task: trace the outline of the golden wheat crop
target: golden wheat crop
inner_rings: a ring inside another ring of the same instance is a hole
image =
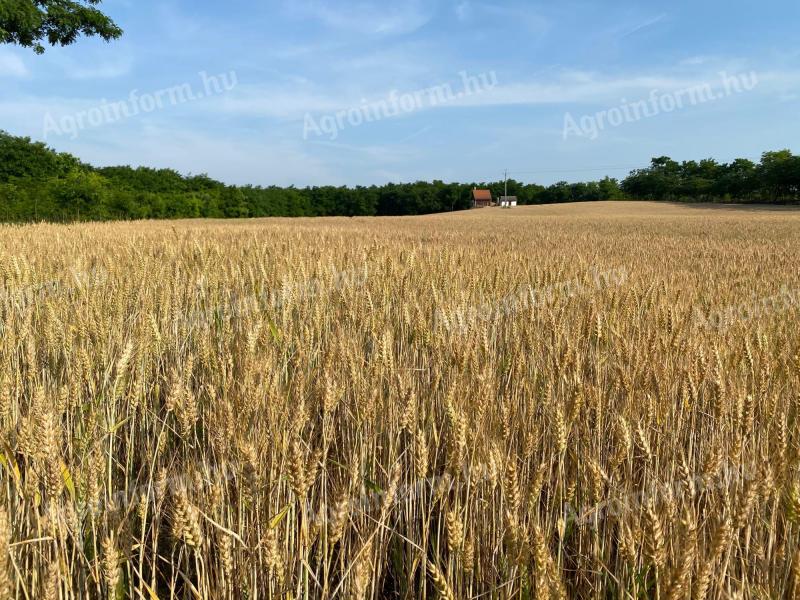
[[[0,241],[0,600],[8,598],[693,598],[792,598],[800,591],[800,211],[689,207],[635,203],[594,204],[483,210],[419,218],[202,221],[1,227]]]

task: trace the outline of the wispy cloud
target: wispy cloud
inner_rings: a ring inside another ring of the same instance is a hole
[[[562,71],[556,79],[549,82],[521,82],[498,86],[489,93],[461,98],[451,106],[527,105],[618,102],[625,96],[632,100],[638,94],[646,94],[654,90],[665,93],[707,84],[719,85],[722,69],[686,76],[669,74],[633,75],[614,77],[601,74],[576,71]],[[770,71],[755,70],[759,80],[758,93],[775,94],[800,85],[800,70]],[[737,71],[727,70],[731,74]]]
[[[643,22],[637,24],[628,30],[622,33],[621,38],[628,37],[654,26],[663,21],[668,17],[667,13],[662,13],[662,14],[649,18]]]
[[[455,5],[454,10],[458,19],[462,22],[468,22],[473,21],[477,23],[484,22],[488,19],[501,22],[513,23],[515,31],[522,27],[530,33],[540,34],[548,30],[551,26],[550,20],[544,16],[533,6],[529,3],[508,3],[504,4],[464,0]]]
[[[433,3],[416,0],[407,0],[397,3],[338,0],[325,2],[318,0],[291,0],[289,12],[305,17],[317,19],[329,28],[371,35],[386,35],[410,33],[420,28],[429,22],[433,15]]]
[[[397,143],[404,143],[416,138],[432,130],[434,126],[427,126],[422,128],[402,139]]]
[[[176,41],[185,41],[196,40],[199,35],[207,32],[202,21],[186,11],[178,4],[171,0],[159,2],[156,13],[158,17],[154,21],[160,30],[170,39]]]
[[[409,160],[418,155],[418,149],[411,147],[401,145],[413,135],[402,140],[398,140],[389,144],[379,145],[364,145],[346,144],[322,140],[309,142],[310,144],[337,150],[343,150],[384,163],[396,163]]]
[[[131,72],[133,65],[133,61],[129,57],[112,62],[103,62],[95,64],[82,64],[71,60],[63,62],[63,71],[68,78],[81,81],[85,80],[102,79],[114,79],[123,77],[127,75]]]
[[[710,56],[705,56],[699,55],[697,56],[692,56],[682,60],[680,64],[687,66],[696,66],[706,64],[714,60],[714,58]]]
[[[0,77],[24,77],[28,76],[29,72],[23,60],[16,54],[7,50],[0,50]]]
[[[479,107],[521,105],[547,105],[581,103],[592,104],[615,103],[626,97],[630,100],[654,90],[666,93],[708,83],[719,85],[721,68],[687,73],[679,69],[673,72],[611,76],[598,72],[563,69],[546,73],[546,80],[540,75],[536,80],[524,79],[508,82],[498,73],[499,85],[480,94],[464,95],[433,108],[440,110],[457,107]],[[376,87],[369,89],[346,89],[342,87],[319,86],[310,83],[301,85],[240,86],[234,93],[208,102],[199,109],[257,117],[296,120],[307,114],[329,113],[385,98],[391,89]],[[800,85],[800,70],[766,71],[756,70],[759,82],[758,93],[786,93]],[[744,70],[728,69],[728,74]]]
[[[454,7],[454,11],[457,17],[461,21],[465,21],[470,18],[472,12],[472,8],[471,3],[467,0],[463,0],[456,3]]]
[[[244,139],[234,134],[198,130],[189,126],[184,128],[150,122],[139,130],[135,137],[125,128],[109,129],[96,139],[87,135],[74,142],[65,141],[60,150],[68,150],[97,165],[129,164],[133,166],[168,166],[184,173],[205,173],[229,183],[273,185],[291,185],[299,181],[320,184],[342,181],[342,176],[326,162],[310,153],[298,142],[272,138]]]

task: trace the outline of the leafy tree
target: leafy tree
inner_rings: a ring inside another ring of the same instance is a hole
[[[614,200],[622,198],[622,193],[620,189],[619,182],[615,179],[607,176],[598,183],[598,192],[600,200]]]
[[[746,159],[736,159],[732,163],[721,166],[719,176],[716,182],[715,189],[715,195],[723,200],[730,201],[734,199],[744,200],[751,199],[758,186],[756,174],[756,165],[753,161]]]
[[[765,152],[762,156],[761,164],[758,170],[760,179],[767,187],[769,200],[774,201],[797,192],[798,183],[796,178],[797,168],[797,160],[788,149],[774,152]]]
[[[77,159],[68,154],[60,154],[53,151],[44,144],[31,142],[30,138],[14,137],[0,130],[0,183],[9,181],[14,178],[27,177],[37,178],[62,177],[72,170],[79,168],[82,164]]]
[[[572,190],[567,181],[561,181],[548,187],[542,195],[542,197],[545,203],[557,203],[570,202],[572,199]]]
[[[9,43],[31,48],[38,54],[45,52],[43,42],[64,46],[74,43],[79,36],[98,36],[107,41],[119,38],[123,32],[111,19],[95,7],[102,0],[1,0],[0,5],[0,43]]]
[[[676,194],[679,199],[689,199],[702,200],[709,199],[713,192],[714,185],[719,178],[719,165],[713,159],[706,159],[699,162],[693,161],[685,161],[680,165],[679,174],[679,182],[676,186]]]
[[[103,220],[109,218],[108,205],[111,198],[111,191],[108,183],[101,175],[91,172],[76,171],[69,174],[65,179],[54,182],[52,194],[58,208],[64,216],[80,219]]]
[[[228,187],[222,192],[220,200],[222,210],[225,217],[232,218],[241,218],[249,216],[249,212],[247,204],[247,197],[241,189],[233,187]]]

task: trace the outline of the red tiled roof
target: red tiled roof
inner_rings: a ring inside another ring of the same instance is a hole
[[[491,201],[492,199],[491,190],[482,190],[474,189],[473,192],[473,200],[482,200]]]

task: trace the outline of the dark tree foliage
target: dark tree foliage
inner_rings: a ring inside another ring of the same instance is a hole
[[[68,154],[59,154],[51,150],[43,143],[34,143],[28,138],[14,137],[0,133],[0,182],[5,182],[13,178],[31,178],[40,180],[55,177],[62,177],[71,171],[81,168],[80,161]]]
[[[668,157],[653,158],[649,167],[633,171],[622,183],[622,190],[629,196],[636,199],[685,201],[775,203],[795,203],[800,201],[800,156],[795,156],[788,149],[775,152],[764,152],[759,165],[747,159],[737,159],[727,164],[720,164],[711,159],[678,163]]]
[[[440,181],[349,187],[322,186],[309,188],[244,186],[227,186],[204,175],[182,175],[172,170],[129,166],[94,168],[67,154],[59,154],[40,143],[0,132],[0,221],[21,222],[36,220],[69,221],[121,219],[220,218],[263,217],[413,215],[462,210],[471,208],[471,191],[475,186],[489,188],[496,198],[504,193],[505,182],[447,183]],[[709,160],[678,163],[667,157],[654,158],[649,167],[635,171],[621,183],[614,179],[576,183],[559,182],[548,187],[511,180],[507,182],[509,195],[517,196],[521,204],[535,204],[624,199],[748,202],[800,202],[800,158],[785,150],[765,153],[759,165],[742,158],[726,165]]]
[[[45,51],[43,43],[65,46],[73,43],[81,36],[98,36],[107,41],[118,38],[122,35],[122,30],[107,16],[96,7],[101,0],[0,0],[0,43],[9,43],[31,48],[39,55]]]

